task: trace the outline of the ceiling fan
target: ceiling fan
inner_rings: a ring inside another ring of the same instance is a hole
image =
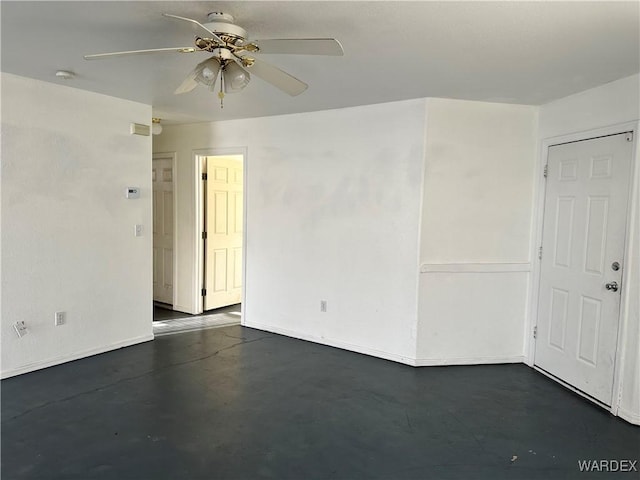
[[[220,89],[218,95],[222,102],[225,93],[232,93],[240,91],[246,87],[252,74],[267,82],[291,96],[299,95],[308,88],[307,84],[271,64],[259,59],[254,55],[259,53],[270,54],[325,55],[340,56],[344,54],[340,41],[332,38],[280,39],[255,40],[249,41],[245,30],[234,23],[234,19],[231,15],[220,12],[208,13],[208,21],[204,24],[192,19],[166,13],[162,16],[192,23],[200,27],[203,32],[201,36],[195,36],[194,47],[176,47],[115,52],[89,55],[83,56],[87,60],[105,59],[129,55],[160,53],[196,53],[201,52],[213,54],[208,58],[199,63],[174,93],[179,94],[189,92],[199,85],[207,86],[212,92],[215,88],[218,77],[220,77]]]

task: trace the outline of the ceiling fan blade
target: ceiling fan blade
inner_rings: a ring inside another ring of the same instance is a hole
[[[178,88],[174,91],[174,95],[186,93],[191,91],[198,86],[198,82],[196,80],[198,66],[193,71],[189,73],[189,74]]]
[[[292,96],[296,96],[302,93],[308,88],[307,84],[278,68],[264,61],[252,58],[251,66],[243,64],[241,66],[251,74],[256,76],[267,82],[286,93]],[[239,56],[240,59],[244,58]]]
[[[217,34],[210,30],[201,23],[196,20],[184,17],[171,14],[163,13],[162,15],[169,18],[173,18],[185,21],[190,22],[197,25],[206,31],[211,35],[211,38],[224,45],[225,43]]]
[[[198,50],[193,47],[172,47],[170,48],[148,49],[142,50],[124,51],[118,52],[114,52],[98,54],[84,55],[84,60],[92,60],[110,58],[123,56],[144,54],[159,53],[173,52],[182,53],[192,53]]]
[[[311,38],[309,39],[273,39],[257,40],[250,42],[258,45],[260,53],[269,54],[289,54],[312,55],[320,55],[343,56],[344,52],[342,46],[338,40],[331,38]]]

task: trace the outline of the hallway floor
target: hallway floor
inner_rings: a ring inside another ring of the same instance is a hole
[[[193,315],[186,313],[172,310],[172,306],[162,304],[154,303],[153,308],[153,321],[162,321],[187,318],[194,318],[221,313],[241,313],[241,304],[236,304],[212,310],[206,311],[197,315]]]
[[[582,399],[524,365],[414,368],[362,355],[239,326],[234,326],[159,337],[154,341],[27,374],[2,381],[2,479],[20,479],[292,479],[505,479],[638,478],[638,473],[619,474],[580,473],[578,460],[640,459],[640,430]]]

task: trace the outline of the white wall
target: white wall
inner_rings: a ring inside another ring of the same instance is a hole
[[[583,138],[589,138],[589,131],[628,122],[637,122],[640,117],[640,75],[635,75],[541,106],[539,120],[539,136],[540,142],[553,137],[583,132]],[[621,330],[623,337],[620,368],[619,415],[633,423],[640,424],[640,194],[640,158],[638,137],[640,133],[636,130],[636,142],[634,192],[631,208],[631,234],[626,257],[626,282],[623,282],[623,315],[621,321]],[[541,151],[542,156],[547,154]]]
[[[423,155],[424,100],[410,101],[304,114],[172,127],[168,126],[153,144],[156,152],[177,151],[179,188],[178,199],[178,266],[180,278],[189,276],[185,266],[193,256],[194,236],[191,226],[195,171],[192,151],[196,149],[247,146],[248,156],[245,170],[247,185],[246,303],[243,307],[243,321],[245,325],[406,362],[415,356],[415,334],[419,212]],[[320,313],[320,299],[328,300],[328,312]]]
[[[440,364],[517,362],[523,360],[524,334],[530,265],[531,219],[536,142],[537,107],[441,99],[429,99],[427,103],[427,118],[423,204],[420,251],[421,273],[420,277],[417,364],[424,365]]]
[[[584,91],[544,105],[540,109],[539,138],[543,139],[607,126],[638,119],[638,111],[640,103],[640,78],[637,74],[595,88]]]
[[[528,284],[536,120],[536,107],[431,99],[278,117],[169,127],[154,142],[154,151],[178,153],[178,283],[184,286],[176,303],[189,307],[199,291],[192,261],[197,240],[194,227],[195,149],[247,147],[247,301],[243,311],[248,325],[414,364],[423,364],[522,361]],[[319,299],[329,300],[329,312],[319,313]],[[419,276],[419,263],[430,271]],[[420,225],[422,229],[421,242],[417,244]]]
[[[418,365],[513,362],[524,360],[531,333],[527,330],[532,284],[533,218],[541,139],[637,118],[638,90],[638,75],[543,106],[542,108],[440,99],[419,100],[280,117],[168,127],[154,142],[154,151],[178,153],[178,276],[183,287],[177,302],[189,307],[197,297],[196,271],[192,261],[197,240],[195,233],[195,150],[211,148],[229,149],[247,147],[247,300],[244,311],[246,325]],[[639,408],[638,296],[628,295],[620,413],[636,419]],[[631,251],[629,267],[638,272],[638,247]],[[640,292],[638,277],[631,275],[628,291]],[[329,312],[319,313],[319,299],[329,300]],[[636,219],[634,244],[640,236]]]
[[[640,159],[640,155],[636,154],[636,170],[634,199],[633,197],[632,232],[630,239],[631,247],[627,253],[626,267],[628,275],[627,280],[628,286],[625,291],[625,304],[623,308],[623,321],[624,337],[620,386],[620,398],[618,415],[640,426]]]
[[[150,124],[150,106],[2,73],[2,185],[1,250],[2,274],[1,297],[2,376],[6,377],[142,341],[152,339],[151,190],[151,138],[129,135],[129,124],[133,122]],[[142,187],[140,200],[125,200],[124,189],[128,186]],[[11,326],[17,321],[25,321],[30,332],[19,339]],[[54,311],[66,311],[67,325],[54,327]],[[143,224],[146,228],[144,237],[134,238],[134,224]]]

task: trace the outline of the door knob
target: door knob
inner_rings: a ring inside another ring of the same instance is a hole
[[[618,283],[615,281],[605,284],[605,288],[608,290],[615,292],[618,290]]]

